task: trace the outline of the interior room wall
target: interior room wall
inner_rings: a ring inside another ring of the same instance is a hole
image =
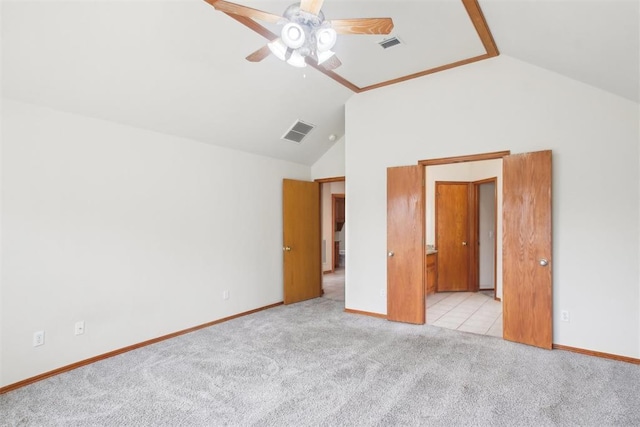
[[[348,173],[347,198],[347,215],[351,220],[347,233],[350,251],[347,271],[346,308],[386,314],[386,298],[380,295],[386,285],[386,167],[415,164],[418,160],[507,150],[516,153],[553,149],[553,333],[553,343],[632,357],[640,357],[639,202],[638,104],[560,75],[506,56],[502,56],[353,96],[347,103],[346,168]],[[571,322],[560,322],[560,310],[569,310]]]
[[[341,137],[328,149],[326,153],[311,166],[311,174],[313,179],[330,178],[345,176],[345,138]]]
[[[78,361],[184,329],[282,301],[282,178],[311,179],[310,167],[236,151],[99,120],[91,119],[5,99],[2,112],[2,294],[1,319],[2,385],[10,384]],[[45,330],[45,346],[32,347],[32,334],[39,330]],[[74,336],[74,322],[85,320],[85,334]],[[223,291],[229,291],[229,299],[223,299]]]
[[[496,242],[498,242],[496,220],[496,186],[494,182],[480,184],[478,192],[479,196],[478,211],[479,209],[479,228],[478,232],[479,238],[479,289],[492,289],[496,285],[495,270],[495,266],[498,256],[496,249]],[[500,233],[500,243],[501,241],[502,233]]]

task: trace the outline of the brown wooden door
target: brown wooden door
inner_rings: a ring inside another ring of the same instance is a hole
[[[387,320],[418,324],[425,324],[424,271],[425,250],[424,241],[424,166],[414,166],[387,168]]]
[[[436,246],[438,253],[438,273],[437,292],[458,291],[469,291],[469,250],[470,246],[469,219],[469,182],[436,182],[435,188],[436,194],[435,200]]]
[[[289,304],[321,296],[321,257],[320,250],[321,246],[320,227],[320,183],[284,179],[283,184],[283,245],[284,283],[284,303]]]
[[[537,152],[506,156],[503,160],[503,337],[508,340],[549,349],[552,345],[552,257],[551,180],[551,151]]]

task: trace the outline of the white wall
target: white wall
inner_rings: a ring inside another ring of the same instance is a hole
[[[415,164],[417,160],[498,151],[508,149],[515,153],[553,149],[553,254],[554,343],[633,357],[640,357],[639,212],[639,141],[638,104],[556,74],[502,55],[496,58],[354,96],[347,102],[346,168],[349,227],[346,234],[350,250],[347,272],[346,308],[379,313],[386,313],[386,299],[379,295],[386,285],[386,167]],[[571,323],[559,322],[559,310],[571,311]]]
[[[282,178],[311,179],[309,167],[231,150],[12,101],[4,100],[2,139],[2,304],[1,308],[2,386],[93,356],[224,317],[282,301]],[[30,343],[35,330],[46,330],[46,345],[35,348]],[[74,323],[79,320],[87,322],[85,335],[73,336]],[[230,292],[229,300],[222,300],[223,289]]]
[[[345,176],[345,138],[342,137],[317,161],[311,166],[311,172],[313,179],[329,178]]]
[[[494,182],[488,182],[479,185],[479,227],[478,231],[479,241],[479,289],[487,289],[498,288],[496,281],[495,268],[497,259],[503,257],[496,250],[496,244],[498,240],[497,234],[498,228],[496,222],[496,186]],[[502,241],[502,230],[500,227],[500,241]],[[501,298],[501,293],[496,295]]]

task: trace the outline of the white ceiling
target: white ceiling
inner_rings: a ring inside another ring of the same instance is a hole
[[[311,165],[332,145],[328,135],[344,136],[344,104],[353,92],[311,67],[296,69],[271,57],[259,63],[250,63],[243,58],[265,44],[266,39],[200,0],[152,1],[2,1],[2,90],[5,97],[209,143]],[[532,63],[637,102],[640,102],[640,8],[638,0],[533,0],[479,0],[480,5],[501,53]],[[384,51],[377,43],[385,36],[341,36],[335,50],[344,65],[335,72],[361,87],[485,53],[460,0],[326,0],[323,10],[327,18],[392,17],[395,24],[394,32],[405,44]],[[280,139],[297,118],[317,126],[300,145]],[[242,4],[280,15],[292,1],[235,0]],[[274,33],[278,28],[263,24]]]

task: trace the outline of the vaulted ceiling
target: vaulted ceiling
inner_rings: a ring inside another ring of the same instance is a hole
[[[268,41],[261,35],[202,0],[144,1],[18,1],[2,1],[2,89],[4,97],[227,147],[311,165],[333,144],[329,135],[343,136],[345,131],[344,105],[348,98],[362,90],[370,90],[408,77],[429,78],[428,73],[492,56],[491,35],[499,52],[569,77],[636,102],[640,102],[640,6],[637,0],[548,0],[544,1],[510,0],[326,0],[322,9],[327,18],[391,17],[396,25],[390,35],[340,35],[335,50],[343,65],[329,74],[310,67],[295,68],[271,56],[256,64],[244,59]],[[297,119],[317,126],[300,145],[280,138]],[[280,15],[292,1],[236,0],[241,4]],[[389,37],[396,36],[402,44],[385,50],[378,43]],[[268,32],[278,33],[278,25],[259,22]]]

